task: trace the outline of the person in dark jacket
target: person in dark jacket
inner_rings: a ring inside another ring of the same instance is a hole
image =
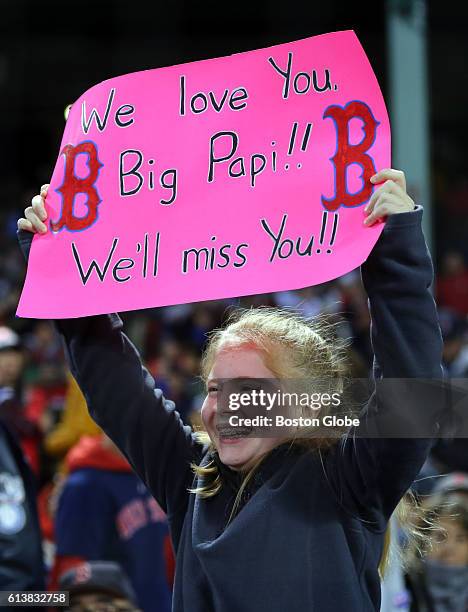
[[[25,392],[24,376],[25,372],[25,351],[19,336],[12,329],[0,325],[0,402],[2,406],[1,416],[4,422],[15,435],[20,443],[26,458],[37,477],[40,470],[39,450],[41,438],[41,433],[38,420],[32,416],[31,409],[37,402],[33,398],[38,395],[37,391],[30,388]]]
[[[2,375],[0,379],[0,590],[40,590],[44,588],[45,569],[43,558],[41,537],[36,504],[36,483],[32,472],[21,447],[17,432],[12,424],[12,419],[20,409],[13,390],[8,385],[9,379],[16,380],[22,361],[19,337],[11,330],[2,327],[0,335],[0,367]]]
[[[260,315],[251,310],[213,338],[204,361],[208,393],[201,414],[211,441],[203,445],[189,426],[184,426],[172,402],[165,399],[144,367],[134,346],[121,331],[122,323],[117,315],[59,321],[72,371],[84,393],[92,416],[122,451],[167,514],[176,555],[176,569],[173,612],[321,611],[378,611],[380,606],[379,570],[388,519],[426,460],[432,442],[428,439],[397,439],[344,436],[331,448],[308,449],[280,439],[237,437],[228,429],[217,427],[216,415],[220,379],[277,378],[286,363],[311,379],[316,371],[331,376],[339,370],[332,347],[306,319],[271,310],[270,323]],[[440,378],[442,346],[434,302],[430,292],[433,270],[421,229],[422,210],[407,196],[404,173],[388,169],[377,173],[370,182],[384,185],[374,192],[366,208],[368,226],[388,216],[384,230],[361,271],[369,299],[372,321],[372,336],[376,378]],[[32,232],[46,232],[45,187],[18,222],[23,250],[27,252]]]

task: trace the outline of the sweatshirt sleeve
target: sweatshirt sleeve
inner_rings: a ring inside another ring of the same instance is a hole
[[[194,480],[190,464],[200,461],[203,447],[196,441],[191,428],[183,424],[173,402],[165,399],[161,390],[156,388],[154,380],[142,364],[137,350],[122,331],[122,322],[116,314],[58,321],[56,324],[65,341],[66,352],[71,371],[85,396],[90,414],[126,456],[132,466],[164,510],[177,532],[187,507],[190,486]]]
[[[374,354],[374,376],[376,388],[367,406],[367,413],[388,422],[402,417],[401,404],[411,410],[411,400],[398,394],[405,386],[402,379],[421,379],[422,386],[432,379],[436,388],[442,378],[442,341],[435,304],[430,289],[433,278],[432,264],[421,228],[422,208],[418,206],[415,211],[391,216],[373,250],[361,269],[363,283],[368,296],[371,319],[371,337]],[[419,438],[416,426],[415,437],[384,437],[385,431],[380,436],[374,431],[371,437],[362,437],[362,431],[357,435],[353,432],[342,440],[329,455],[326,464],[327,475],[343,506],[348,510],[371,522],[377,528],[383,529],[396,506],[417,476],[430,450],[432,442],[428,434],[422,432]],[[388,397],[388,385],[390,381],[395,391]],[[418,380],[410,386],[417,390]],[[438,425],[434,422],[433,433]],[[360,422],[367,420],[365,414]]]
[[[114,442],[124,455],[168,516],[175,547],[188,504],[189,488],[193,481],[192,462],[199,463],[204,449],[196,440],[191,428],[184,425],[173,403],[165,398],[161,390],[156,388],[155,381],[143,365],[135,347],[122,331],[122,321],[117,314],[56,321],[56,327],[64,339],[66,357],[71,371],[85,397],[90,415]],[[34,234],[19,229],[18,242],[27,262]]]

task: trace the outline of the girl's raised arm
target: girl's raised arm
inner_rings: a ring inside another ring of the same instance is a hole
[[[188,488],[192,485],[193,477],[190,463],[200,461],[203,448],[195,439],[190,427],[184,426],[172,402],[165,399],[149,373],[143,366],[137,350],[121,330],[122,323],[118,315],[103,315],[78,319],[60,320],[56,325],[63,337],[69,366],[86,399],[91,416],[115,443],[127,458],[135,470],[168,515],[176,544],[188,501]],[[40,195],[33,199],[32,206],[25,210],[25,218],[18,220],[18,240],[27,259],[34,232],[44,233],[46,214],[43,200],[48,186],[44,186]]]
[[[374,354],[374,375],[377,385],[380,379],[442,379],[442,341],[435,304],[430,289],[433,278],[433,268],[421,227],[422,207],[404,208],[412,202],[406,194],[404,175],[393,170],[387,170],[378,174],[374,182],[386,181],[383,188],[375,192],[368,208],[370,224],[383,215],[388,216],[384,230],[369,257],[361,269],[363,283],[368,295],[371,318],[371,337]],[[406,438],[385,438],[385,430],[379,437],[348,436],[331,455],[327,465],[327,472],[345,505],[351,510],[378,522],[388,519],[399,501],[417,476],[429,452],[432,443],[428,432],[421,431],[420,437]],[[385,400],[378,386],[368,406],[368,412],[385,411],[385,418],[396,419],[402,416],[401,406]],[[411,404],[406,396],[401,399],[410,410]],[[395,380],[395,389],[404,387]]]

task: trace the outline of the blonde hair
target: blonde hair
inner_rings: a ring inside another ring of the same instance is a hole
[[[337,326],[325,316],[308,318],[293,310],[265,307],[247,309],[240,308],[231,312],[224,327],[213,330],[208,336],[208,341],[202,360],[201,373],[205,383],[220,351],[227,348],[253,347],[260,352],[267,368],[279,379],[312,380],[316,389],[317,380],[327,380],[329,390],[335,389],[342,392],[348,364],[347,357],[347,342],[338,337],[336,332]],[[214,459],[204,466],[191,464],[200,485],[190,491],[205,499],[214,496],[222,489],[222,479]],[[316,435],[312,437],[296,437],[281,441],[301,446],[306,450],[319,452],[329,449],[339,441],[340,436],[330,432],[331,427],[326,427],[327,435]],[[244,490],[269,452],[259,458],[245,473],[235,499],[228,523],[234,518],[238,510]],[[384,540],[383,551],[378,571],[383,575],[390,559],[390,527],[388,527]],[[408,498],[399,503],[395,512],[401,523],[408,523],[410,509],[415,503],[409,503]],[[207,445],[212,452],[216,450],[207,433],[199,430],[196,434],[200,443]],[[408,528],[410,536],[418,530]]]
[[[266,365],[275,376],[286,378],[298,378],[341,377],[345,374],[344,343],[334,337],[335,325],[331,324],[324,316],[309,319],[292,310],[266,307],[258,307],[249,309],[237,309],[231,312],[225,327],[213,330],[209,335],[208,343],[202,359],[202,376],[206,380],[219,351],[226,346],[235,347],[252,345],[262,352]],[[284,349],[279,351],[274,349]]]

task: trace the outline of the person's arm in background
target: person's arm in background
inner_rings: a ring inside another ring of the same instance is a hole
[[[142,364],[138,351],[122,331],[122,322],[117,315],[103,315],[78,319],[60,320],[55,323],[64,339],[68,363],[72,373],[85,396],[91,416],[120,449],[168,516],[175,546],[177,542],[188,501],[188,489],[192,484],[194,475],[189,464],[200,461],[203,448],[196,440],[191,429],[183,424],[172,402],[165,399],[161,391],[155,388],[154,380]],[[23,252],[27,258],[34,233],[44,233],[47,229],[45,223],[47,216],[44,203],[47,186],[43,186],[40,196],[33,197],[32,206],[25,209],[25,218],[18,220],[18,238]]]
[[[387,181],[382,189],[373,194],[368,208],[370,224],[388,214],[385,228],[361,270],[364,286],[368,295],[371,318],[371,336],[374,355],[374,377],[377,383],[382,379],[442,379],[442,342],[435,304],[430,289],[433,277],[433,268],[421,228],[422,210],[407,196],[403,173],[387,169],[377,174],[375,182]],[[431,441],[421,430],[421,438],[347,437],[332,456],[333,460],[328,463],[329,476],[350,510],[371,520],[388,520],[396,505],[415,479],[429,453]],[[376,411],[389,409],[389,402],[380,403],[378,387],[367,409]],[[394,419],[402,415],[397,409]]]

